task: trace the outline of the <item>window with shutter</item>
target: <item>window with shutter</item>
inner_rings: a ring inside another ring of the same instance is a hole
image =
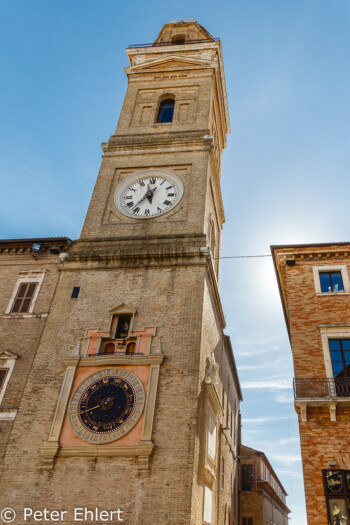
[[[242,471],[241,469],[242,475],[242,490],[245,491],[252,491],[253,489],[253,465],[249,464],[247,465],[242,465]]]
[[[34,296],[36,289],[38,285],[38,282],[25,282],[20,284],[13,305],[11,309],[11,313],[25,313],[29,312],[30,306]]]

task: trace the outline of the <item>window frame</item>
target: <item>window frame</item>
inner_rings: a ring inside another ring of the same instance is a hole
[[[329,346],[329,340],[336,339],[350,339],[350,327],[333,327],[329,326],[320,328],[322,346],[324,357],[325,366],[326,372],[326,377],[329,379],[334,379],[333,368],[331,354]]]
[[[212,515],[213,507],[212,509],[213,491],[206,485],[204,485],[203,496],[203,523],[207,524],[211,524],[212,522]]]
[[[16,315],[25,315],[32,314],[45,276],[45,271],[38,272],[20,272],[21,275],[18,278],[9,302],[6,310],[5,314]],[[13,307],[18,293],[21,285],[29,283],[36,283],[37,285],[28,310],[27,312],[12,312]]]
[[[162,97],[159,102],[156,117],[155,123],[158,124],[170,124],[175,121],[174,120],[175,108],[175,98],[174,96],[169,94],[169,95]],[[165,105],[165,103],[169,103],[171,100],[173,103],[173,110],[171,120],[163,121],[159,120],[162,108],[162,105]]]
[[[316,295],[325,296],[350,294],[350,284],[347,267],[346,265],[329,265],[325,266],[316,266],[312,267],[315,287]],[[320,277],[320,273],[333,273],[336,272],[340,272],[343,284],[343,291],[322,292],[321,288]]]
[[[12,374],[18,356],[8,351],[3,351],[0,355],[0,369],[8,371],[0,388],[0,408],[4,398],[7,387]],[[1,417],[1,409],[0,412],[0,419],[8,419]],[[13,417],[8,418],[13,420]]]
[[[241,488],[242,492],[253,492],[254,490],[254,467],[252,463],[245,463],[241,464]],[[250,471],[252,472],[247,473],[245,477],[243,473],[244,469],[247,469],[248,472],[248,466]],[[244,487],[248,486],[248,483],[251,488],[244,488]],[[246,484],[243,486],[244,480],[246,480]]]
[[[348,375],[346,366],[345,351],[350,351],[348,350],[343,348],[343,341],[348,340],[346,341],[350,341],[350,337],[346,338],[342,337],[343,338],[339,338],[331,337],[332,338],[328,338],[328,345],[329,347],[330,357],[332,364],[333,377],[340,377],[338,376],[334,376],[334,370],[332,356],[332,350],[330,347],[329,342],[332,341],[339,341],[340,345],[340,349],[335,351],[339,351],[341,355],[341,361],[334,361],[337,362],[341,362],[343,366],[344,376],[339,376],[341,377],[345,377],[349,379],[350,381],[350,375]]]
[[[214,464],[216,459],[217,453],[217,428],[216,419],[208,403],[207,411],[208,409],[207,416],[206,441],[207,441],[206,446],[207,457],[208,457],[213,464]],[[210,430],[211,422],[213,423],[214,429],[213,436],[213,441],[215,441],[215,443],[214,458],[211,454],[210,443]]]

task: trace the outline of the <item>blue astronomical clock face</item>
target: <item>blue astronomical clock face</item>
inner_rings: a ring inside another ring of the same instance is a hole
[[[98,379],[90,384],[80,398],[78,406],[78,413],[81,424],[88,430],[94,433],[103,433],[107,434],[114,431],[126,422],[132,414],[135,407],[135,391],[131,384],[123,378],[118,376],[107,376]]]
[[[114,441],[126,434],[135,426],[143,411],[145,400],[145,394],[142,382],[136,375],[124,369],[106,369],[98,372],[87,378],[77,389],[73,395],[69,406],[68,417],[71,428],[80,438],[91,443],[106,443]]]

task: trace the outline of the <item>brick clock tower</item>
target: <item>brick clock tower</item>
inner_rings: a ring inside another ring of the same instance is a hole
[[[21,512],[21,506],[67,510],[63,523],[74,523],[73,507],[107,510],[121,508],[125,523],[149,525],[215,523],[232,523],[235,519],[235,480],[237,453],[238,404],[241,397],[231,346],[223,331],[225,324],[218,288],[220,237],[224,216],[220,183],[221,155],[230,129],[220,42],[194,20],[166,23],[154,44],[128,47],[128,87],[116,131],[103,146],[102,162],[80,239],[74,242],[67,253],[61,253],[60,276],[49,313],[8,442],[3,464],[1,499]],[[96,522],[105,521],[97,514]]]

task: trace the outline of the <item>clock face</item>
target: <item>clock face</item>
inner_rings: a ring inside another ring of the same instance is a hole
[[[151,170],[145,170],[134,174],[126,179],[117,189],[114,202],[118,210],[125,215],[136,218],[152,218],[163,214],[174,208],[180,201],[183,195],[183,184],[180,178],[170,171],[153,169]]]
[[[72,429],[81,439],[93,443],[107,443],[120,438],[132,429],[139,419],[143,410],[145,398],[144,389],[140,380],[135,374],[123,369],[108,369],[96,373],[85,380],[78,388],[74,394],[69,407],[69,422]]]

